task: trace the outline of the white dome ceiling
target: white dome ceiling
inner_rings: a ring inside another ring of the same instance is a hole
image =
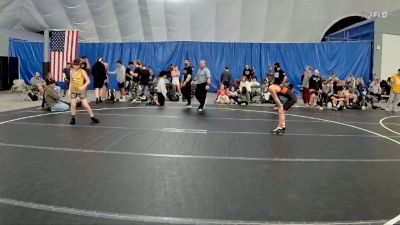
[[[81,42],[121,42],[144,41],[199,41],[222,42],[319,42],[328,28],[342,18],[353,15],[361,15],[368,16],[369,12],[382,12],[400,9],[400,1],[396,0],[0,0],[0,27],[33,32],[43,31],[47,26],[51,29],[79,29]]]

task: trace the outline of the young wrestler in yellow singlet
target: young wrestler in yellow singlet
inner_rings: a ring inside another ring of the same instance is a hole
[[[90,80],[85,70],[81,69],[80,66],[80,62],[77,58],[73,62],[72,70],[70,72],[70,86],[69,95],[71,99],[71,119],[70,124],[73,125],[75,124],[76,106],[78,96],[81,100],[83,105],[89,114],[91,119],[93,123],[99,123],[99,121],[95,116],[86,98],[86,90],[89,84],[90,84]]]

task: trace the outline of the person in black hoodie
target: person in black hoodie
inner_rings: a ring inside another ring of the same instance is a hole
[[[319,92],[322,88],[322,77],[321,79],[319,70],[316,69],[311,77],[309,82],[310,98],[310,104],[314,106],[316,106],[318,99]]]
[[[94,80],[94,84],[96,99],[96,104],[101,103],[102,101],[100,95],[100,90],[104,85],[104,83],[107,78],[106,73],[106,69],[103,62],[103,58],[100,57],[96,63],[94,65],[92,69],[92,73]]]
[[[231,72],[230,71],[229,66],[225,66],[224,71],[222,72],[220,80],[221,84],[224,84],[225,88],[228,88],[229,90],[231,80],[232,80]]]

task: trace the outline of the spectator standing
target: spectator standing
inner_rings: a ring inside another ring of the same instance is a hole
[[[172,83],[173,84],[175,89],[179,94],[179,96],[183,96],[182,95],[180,87],[179,76],[180,78],[180,72],[178,68],[178,66],[174,65],[173,66],[171,71]]]
[[[316,69],[311,77],[309,82],[310,94],[310,105],[316,106],[318,99],[319,92],[322,88],[322,78],[320,77],[320,73],[318,69]]]
[[[160,72],[157,84],[157,96],[156,105],[160,106],[164,106],[167,92],[165,81],[165,80],[167,77],[167,73]]]
[[[96,100],[96,104],[101,103],[102,103],[102,100],[100,96],[100,90],[104,85],[105,80],[107,79],[106,74],[106,70],[105,66],[103,62],[103,58],[100,57],[96,63],[94,65],[92,69],[92,74],[93,76]]]
[[[393,110],[391,111],[396,112],[398,111],[397,108],[400,101],[400,69],[398,69],[398,72],[390,77],[391,85],[391,90],[390,95],[386,109],[386,111],[388,111]]]
[[[145,65],[142,66],[141,75],[139,80],[140,86],[142,91],[141,96],[147,97],[149,94],[149,81],[151,80],[151,76],[150,72]]]
[[[187,103],[186,106],[187,108],[191,108],[191,86],[193,70],[191,66],[190,67],[190,63],[189,59],[185,59],[184,62],[183,76],[182,89],[183,98],[186,99]]]
[[[231,79],[232,81],[231,73],[229,67],[230,66],[226,66],[225,65],[224,70],[221,75],[220,82],[226,87],[224,88],[228,88],[228,90],[229,90]]]
[[[305,69],[303,75],[301,76],[301,80],[302,86],[301,84],[302,90],[302,95],[303,101],[305,105],[309,105],[310,103],[310,97],[309,84],[311,76],[311,72],[309,70]]]
[[[125,81],[126,83],[126,69],[121,60],[118,60],[116,63],[116,71],[110,72],[108,73],[110,74],[116,74],[117,84],[120,91],[120,95],[119,100],[121,102],[126,102]]]
[[[247,77],[248,80],[250,80],[252,75],[253,75],[253,72],[250,66],[251,65],[246,65],[244,70],[243,71],[243,75]]]
[[[71,64],[69,62],[65,65],[67,66],[63,69],[63,77],[65,85],[65,88],[63,93],[63,97],[65,97],[66,93],[67,90],[69,89],[70,75]]]

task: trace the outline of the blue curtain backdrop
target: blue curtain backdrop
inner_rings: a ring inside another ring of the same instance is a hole
[[[311,65],[313,69],[318,68],[321,72],[322,76],[326,77],[335,72],[341,79],[345,79],[350,73],[356,76],[363,75],[366,82],[371,78],[372,62],[371,41],[363,42],[335,42],[313,43],[298,43],[294,44],[286,43],[279,44],[239,43],[178,42],[124,43],[79,43],[79,56],[87,55],[92,66],[100,55],[109,63],[111,72],[115,70],[115,62],[120,59],[126,65],[131,61],[138,59],[153,68],[156,73],[168,68],[170,64],[177,64],[181,69],[183,65],[183,59],[189,58],[197,71],[200,59],[205,59],[212,74],[212,92],[218,88],[220,76],[225,65],[229,65],[234,79],[240,79],[245,65],[248,64],[256,68],[256,73],[259,81],[264,78],[268,67],[276,62],[280,62],[290,81],[297,87],[300,83],[300,79],[305,65]],[[10,56],[20,57],[21,66],[20,70],[22,78],[28,81],[36,71],[42,73],[43,51],[43,43],[28,42],[19,40],[10,40]],[[116,78],[112,75],[110,84],[112,88],[116,88]]]

